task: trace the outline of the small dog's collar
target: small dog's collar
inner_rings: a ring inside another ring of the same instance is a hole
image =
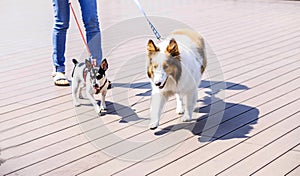
[[[100,92],[106,84],[108,80],[106,78],[105,81],[103,85],[98,88],[94,88],[96,89],[96,93],[95,94],[101,93]]]

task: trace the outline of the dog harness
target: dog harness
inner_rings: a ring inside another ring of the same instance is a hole
[[[95,94],[101,93],[100,92],[106,84],[107,83],[107,79],[105,79],[105,81],[103,85],[96,89],[96,93]]]
[[[88,70],[87,69],[86,67],[83,71],[83,74],[84,82],[86,82],[86,78]]]

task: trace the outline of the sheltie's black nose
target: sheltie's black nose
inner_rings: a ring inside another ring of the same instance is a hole
[[[155,84],[156,86],[160,86],[161,84],[161,82],[155,82]]]

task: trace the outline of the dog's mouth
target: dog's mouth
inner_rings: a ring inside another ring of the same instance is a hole
[[[164,82],[159,84],[160,85],[155,85],[158,86],[159,89],[163,89],[165,86],[168,79],[168,77],[167,77]]]

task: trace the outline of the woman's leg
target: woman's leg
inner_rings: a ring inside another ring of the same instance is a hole
[[[70,11],[69,7],[68,0],[52,0],[52,2],[54,10],[54,19],[55,19],[52,37],[53,47],[53,52],[52,57],[55,70],[53,71],[58,72],[65,72],[65,67],[64,62],[65,64],[65,58],[64,54],[65,52],[66,36],[67,30],[69,27]]]
[[[79,1],[81,8],[83,20],[86,31],[86,36],[88,45],[92,54],[93,58],[97,60],[97,66],[99,66],[102,60],[102,54],[101,37],[101,33],[99,25],[97,10],[97,1],[95,0],[79,0]]]

